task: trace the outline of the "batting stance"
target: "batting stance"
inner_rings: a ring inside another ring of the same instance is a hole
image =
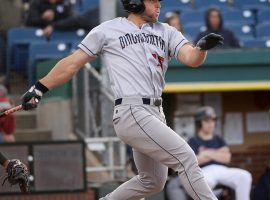
[[[79,49],[69,56],[59,61],[49,74],[40,80],[23,95],[22,104],[25,110],[31,109],[37,106],[36,100],[40,100],[45,92],[70,80],[80,68],[100,55],[105,59],[109,74],[111,84],[115,97],[115,105],[113,121],[117,136],[126,143],[133,147],[134,159],[138,169],[139,175],[126,182],[102,199],[111,200],[135,200],[152,195],[162,190],[166,181],[168,167],[177,171],[187,191],[193,199],[204,200],[217,200],[207,184],[198,165],[196,157],[189,145],[176,133],[166,125],[165,118],[163,113],[161,96],[165,83],[164,77],[168,66],[169,59],[174,57],[179,61],[191,67],[196,67],[203,64],[208,50],[223,42],[223,37],[212,33],[202,38],[195,46],[191,45],[181,33],[169,25],[158,22],[161,5],[159,0],[122,0],[125,9],[129,14],[128,18],[118,18],[102,23],[91,31],[79,45]]]

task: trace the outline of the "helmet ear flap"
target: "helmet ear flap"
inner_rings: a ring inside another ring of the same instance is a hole
[[[123,5],[125,10],[130,13],[140,13],[144,12],[145,8],[145,6],[143,0],[122,0]]]

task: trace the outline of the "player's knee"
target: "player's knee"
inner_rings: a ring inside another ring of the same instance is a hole
[[[143,185],[145,189],[146,190],[147,190],[149,194],[154,194],[159,192],[163,190],[164,187],[166,182],[166,177],[161,178],[163,177],[150,176],[152,177],[147,176],[145,177],[139,176],[140,181]]]

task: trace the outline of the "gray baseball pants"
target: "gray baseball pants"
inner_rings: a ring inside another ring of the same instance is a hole
[[[176,133],[166,125],[165,117],[161,106],[154,106],[154,99],[151,99],[150,105],[144,105],[141,98],[123,98],[121,105],[115,106],[113,120],[116,133],[121,140],[133,147],[134,160],[139,174],[121,185],[115,190],[102,199],[105,200],[138,200],[142,198],[150,196],[163,190],[167,177],[168,166],[169,167],[178,172],[180,179],[189,195],[196,200],[217,200],[217,199],[206,182],[199,166],[195,155],[193,151],[185,141]]]

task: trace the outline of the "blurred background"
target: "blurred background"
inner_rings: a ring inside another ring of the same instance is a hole
[[[163,95],[165,112],[168,125],[187,141],[196,135],[196,120],[193,115],[200,106],[210,106],[216,111],[215,134],[224,139],[231,151],[231,161],[228,165],[246,170],[251,173],[252,178],[251,199],[260,200],[270,200],[270,194],[270,0],[163,0],[159,21],[172,25],[183,33],[185,37],[195,44],[198,39],[212,31],[225,37],[224,45],[211,50],[204,65],[197,69],[188,68],[173,59],[170,62],[166,77],[167,84]],[[29,166],[32,195],[20,195],[16,187],[0,187],[0,200],[13,200],[17,199],[32,200],[57,200],[61,199],[80,200],[93,200],[103,196],[137,173],[132,156],[132,151],[117,138],[113,129],[112,118],[114,99],[110,89],[106,68],[100,58],[88,64],[68,83],[47,93],[37,110],[29,112],[21,111],[0,120],[0,151],[10,158],[19,158]],[[20,96],[36,81],[48,73],[57,61],[73,52],[79,43],[91,29],[102,22],[113,18],[127,16],[119,0],[0,0],[0,110],[2,111],[20,103]],[[172,200],[168,186],[175,176],[175,172],[170,172],[166,187],[163,192],[147,199],[155,200]],[[235,189],[221,186],[215,190],[221,199],[235,199]],[[185,195],[177,200],[189,199],[181,185],[177,185],[176,190],[180,188]],[[6,174],[1,171],[1,182]]]

